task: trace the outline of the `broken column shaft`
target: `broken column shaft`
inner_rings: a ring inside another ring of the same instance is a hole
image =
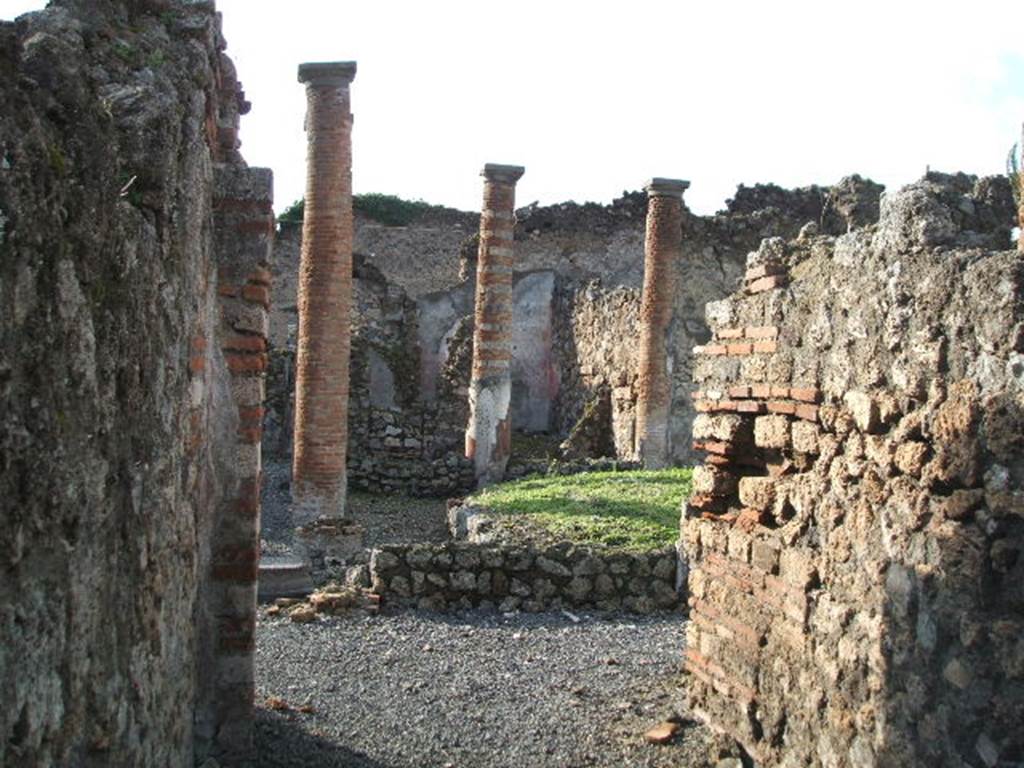
[[[682,217],[682,196],[689,183],[681,180],[654,178],[646,186],[648,205],[646,223],[644,281],[642,294],[636,429],[638,456],[646,469],[664,468],[670,464],[668,430],[671,393],[668,348],[668,332],[672,317],[677,265],[681,255]]]
[[[523,167],[487,164],[481,175],[485,178],[477,272],[472,374],[469,391],[469,422],[466,434],[466,456],[473,460],[478,484],[484,485],[502,480],[510,453],[511,427],[511,384],[513,285],[513,241],[515,184],[525,171]]]
[[[353,225],[351,186],[351,138],[350,85],[357,69],[354,62],[307,63],[299,66],[299,81],[306,84],[307,177],[298,294],[299,329],[296,365],[293,478],[293,523],[300,524],[322,516],[338,516],[344,512],[347,485],[346,468],[349,379]]]

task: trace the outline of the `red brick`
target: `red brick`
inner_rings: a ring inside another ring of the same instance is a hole
[[[732,444],[724,441],[694,441],[692,444],[693,449],[721,455],[728,455],[734,452],[734,448]]]
[[[256,355],[228,354],[226,358],[229,370],[233,374],[244,374],[261,373],[265,372],[267,365],[267,356],[264,354]]]
[[[771,396],[771,387],[767,384],[753,384],[751,387],[751,396],[757,398],[767,398]]]
[[[794,415],[796,410],[796,404],[789,401],[778,400],[768,401],[767,407],[769,412],[774,413],[788,415]]]
[[[239,293],[239,287],[236,285],[222,283],[218,285],[218,294],[223,297],[237,297]]]
[[[253,283],[269,287],[272,283],[272,274],[268,269],[261,267],[257,267],[249,277],[249,281]]]
[[[817,403],[820,399],[820,392],[817,388],[811,387],[794,387],[790,389],[790,397],[796,400],[808,403]]]
[[[736,412],[743,413],[748,413],[759,414],[765,412],[765,404],[762,402],[754,400],[748,400],[746,401],[741,401],[736,403]]]
[[[267,342],[263,337],[251,335],[233,335],[224,342],[223,347],[226,350],[242,352],[264,352],[267,348]]]
[[[745,337],[751,339],[776,339],[778,335],[779,330],[777,326],[765,326],[763,327],[747,327],[745,330]]]
[[[786,386],[772,385],[770,388],[770,396],[774,398],[779,398],[783,399],[789,397],[789,388]]]
[[[728,355],[733,356],[742,356],[749,355],[753,350],[753,344],[744,342],[745,343],[731,343],[726,346]]]
[[[716,511],[714,512],[724,511],[727,507],[726,501],[722,498],[704,494],[698,494],[690,497],[686,503],[690,508],[706,511]]]
[[[247,301],[253,303],[258,303],[264,306],[269,306],[270,300],[270,291],[266,286],[248,284],[242,287],[242,297]]]
[[[773,275],[755,280],[747,285],[747,293],[754,294],[783,287],[788,284],[788,278],[784,275]]]
[[[193,355],[189,361],[189,372],[192,374],[197,374],[201,372],[205,369],[205,357],[201,355]]]
[[[774,340],[761,340],[753,343],[753,352],[756,354],[774,354],[777,350],[777,342]]]
[[[743,337],[743,328],[722,328],[715,333],[717,339],[738,339]]]
[[[201,353],[205,351],[207,347],[207,339],[203,336],[197,336],[192,339],[191,346],[194,353]]]
[[[256,427],[240,428],[238,429],[238,434],[239,442],[243,444],[258,444],[261,442],[262,434],[262,427]]]
[[[798,418],[810,421],[818,421],[818,407],[813,405],[801,404],[796,406],[795,414]]]
[[[729,396],[732,398],[747,398],[751,397],[752,393],[751,387],[746,385],[740,385],[736,386],[729,387]]]
[[[759,510],[747,507],[742,510],[737,518],[735,525],[739,526],[743,530],[749,533],[767,520],[767,513]]]
[[[239,407],[239,419],[242,424],[248,426],[257,425],[261,424],[265,414],[265,408],[258,406]]]

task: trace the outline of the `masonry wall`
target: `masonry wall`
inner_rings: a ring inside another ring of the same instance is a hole
[[[1024,719],[1024,590],[1024,345],[1024,260],[1008,248],[1013,210],[1005,180],[935,175],[883,199],[880,223],[836,238],[805,233],[795,241],[767,240],[749,260],[741,291],[706,308],[713,339],[696,349],[694,445],[707,453],[683,519],[691,608],[686,654],[690,706],[701,718],[735,736],[760,764],[790,766],[1010,765],[1024,758],[1020,724]]]
[[[237,145],[238,114],[248,108],[223,45],[213,5],[180,2],[84,3],[68,1],[0,26],[0,331],[4,353],[0,366],[0,497],[2,506],[0,604],[0,684],[6,695],[0,714],[0,765],[188,765],[216,753],[227,766],[251,743],[251,696],[224,697],[226,683],[245,689],[247,657],[232,646],[218,568],[230,554],[218,546],[245,478],[258,477],[258,467],[238,464],[240,416],[223,341],[217,270],[235,265],[237,253],[219,251],[214,241],[215,215],[215,177],[245,172]],[[269,219],[269,176],[256,173],[265,254]],[[239,615],[248,611],[246,585],[233,596]],[[259,508],[250,508],[246,520],[253,531]],[[259,258],[249,247],[249,275]]]
[[[676,589],[676,553],[673,547],[643,552],[620,552],[599,547],[538,546],[495,543],[451,542],[443,544],[387,545],[374,551],[369,565],[373,590],[386,604],[412,606],[433,611],[480,609],[535,612],[547,610],[578,609],[646,613],[677,609],[681,600]]]
[[[633,459],[636,388],[635,346],[620,341],[638,337],[646,196],[629,192],[609,206],[568,203],[551,206],[529,205],[516,211],[516,302],[520,316],[528,319],[514,331],[513,421],[517,429],[552,432],[565,439],[577,428],[601,439],[575,442],[571,456],[613,452],[625,460]],[[374,353],[353,362],[353,377],[368,383],[374,370],[385,387],[353,392],[353,423],[362,431],[349,442],[356,487],[421,489],[420,477],[436,477],[438,467],[446,481],[433,487],[456,489],[457,461],[465,425],[463,384],[448,387],[453,400],[437,399],[453,337],[471,323],[478,215],[435,209],[406,227],[389,227],[362,217],[356,219],[356,295],[393,297],[371,301],[360,299],[353,319],[355,356],[366,333]],[[696,461],[689,435],[695,412],[691,403],[692,347],[710,337],[703,312],[706,301],[727,295],[741,276],[746,255],[766,236],[794,237],[806,223],[835,235],[877,220],[879,187],[853,176],[832,187],[785,190],[769,185],[741,187],[725,211],[707,218],[684,213],[683,250],[670,335],[673,400],[670,424],[672,458],[678,464]],[[287,349],[289,333],[295,331],[295,285],[299,230],[283,224],[278,237],[271,333],[273,349]],[[386,396],[388,413],[367,410],[371,391],[392,392],[391,380],[410,386],[417,377],[408,370],[413,358],[418,360],[419,405]],[[269,448],[287,448],[287,405],[274,394]],[[275,354],[271,369],[272,391],[286,391],[289,366]],[[369,329],[386,314],[393,329],[382,335]],[[420,450],[434,432],[447,435],[433,441],[434,448]],[[371,273],[378,288],[359,287]],[[451,451],[443,464],[435,463],[445,451]],[[382,362],[402,360],[393,370]],[[607,407],[587,408],[607,400]]]

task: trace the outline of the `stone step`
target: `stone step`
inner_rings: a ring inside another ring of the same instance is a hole
[[[280,555],[276,556],[262,556],[258,576],[258,601],[268,602],[285,597],[304,597],[310,594],[314,588],[308,563],[302,559],[294,556]]]

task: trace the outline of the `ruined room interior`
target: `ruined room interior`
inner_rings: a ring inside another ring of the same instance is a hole
[[[481,205],[473,211],[354,191],[353,115],[362,62],[304,61],[291,86],[305,98],[305,190],[294,206],[275,199],[275,170],[248,165],[242,145],[251,105],[213,0],[60,0],[0,25],[0,436],[3,576],[0,580],[0,766],[676,766],[680,768],[934,766],[1005,768],[1024,765],[1024,218],[1024,179],[1016,146],[1005,175],[930,171],[895,189],[852,173],[827,186],[742,185],[716,214],[695,213],[687,200],[702,178],[644,177],[608,203],[525,203],[517,193],[535,167],[487,161],[471,182]],[[597,483],[622,496],[629,521],[588,490]]]

